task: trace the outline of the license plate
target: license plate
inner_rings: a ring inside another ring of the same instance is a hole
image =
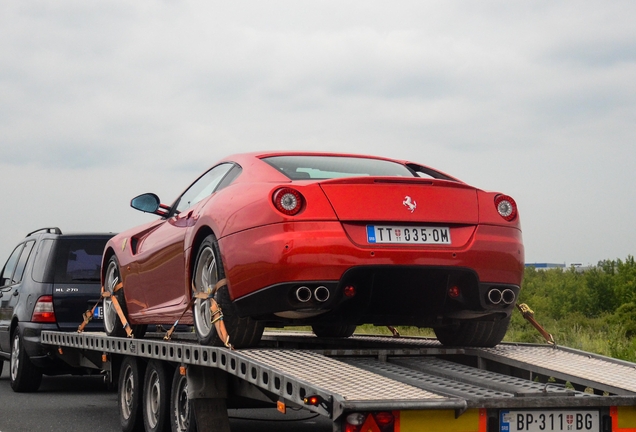
[[[570,431],[574,432],[581,431],[585,432],[589,431],[600,432],[600,427],[599,412],[592,410],[565,410],[551,411],[529,410],[510,410],[500,412],[500,432],[553,432]]]
[[[103,319],[103,307],[101,306],[97,306],[99,307],[96,307],[93,314],[93,318],[96,319]]]
[[[367,236],[368,242],[373,244],[380,243],[407,244],[451,244],[450,230],[449,227],[413,226],[368,225],[367,226]]]

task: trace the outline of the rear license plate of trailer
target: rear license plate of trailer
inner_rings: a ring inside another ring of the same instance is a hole
[[[368,243],[373,244],[434,244],[451,245],[450,227],[419,226],[402,226],[380,225],[367,225],[367,237]]]
[[[500,412],[500,432],[592,432],[596,432],[600,431],[600,417],[598,410],[507,410]]]

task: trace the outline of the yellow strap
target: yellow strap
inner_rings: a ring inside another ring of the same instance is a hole
[[[557,346],[553,337],[552,334],[548,333],[534,318],[534,311],[526,304],[517,304],[517,307],[522,314],[523,317],[540,332],[541,335],[543,336],[547,343],[552,345],[555,347]]]

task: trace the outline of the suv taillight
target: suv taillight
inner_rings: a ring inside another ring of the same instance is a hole
[[[43,296],[38,299],[34,309],[31,321],[39,323],[55,323],[56,319],[54,310],[53,305],[53,301],[52,296]]]

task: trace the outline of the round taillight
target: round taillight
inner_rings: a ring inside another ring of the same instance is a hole
[[[513,198],[505,195],[497,195],[495,199],[495,205],[497,210],[501,217],[508,221],[511,221],[515,219],[517,215],[517,207],[516,203]]]
[[[388,412],[379,412],[374,415],[375,419],[379,426],[385,426],[389,425],[394,422],[394,416],[392,413]]]
[[[297,190],[290,188],[282,188],[275,191],[272,198],[275,206],[279,211],[286,215],[295,215],[299,213],[302,208],[304,202],[304,198]]]

